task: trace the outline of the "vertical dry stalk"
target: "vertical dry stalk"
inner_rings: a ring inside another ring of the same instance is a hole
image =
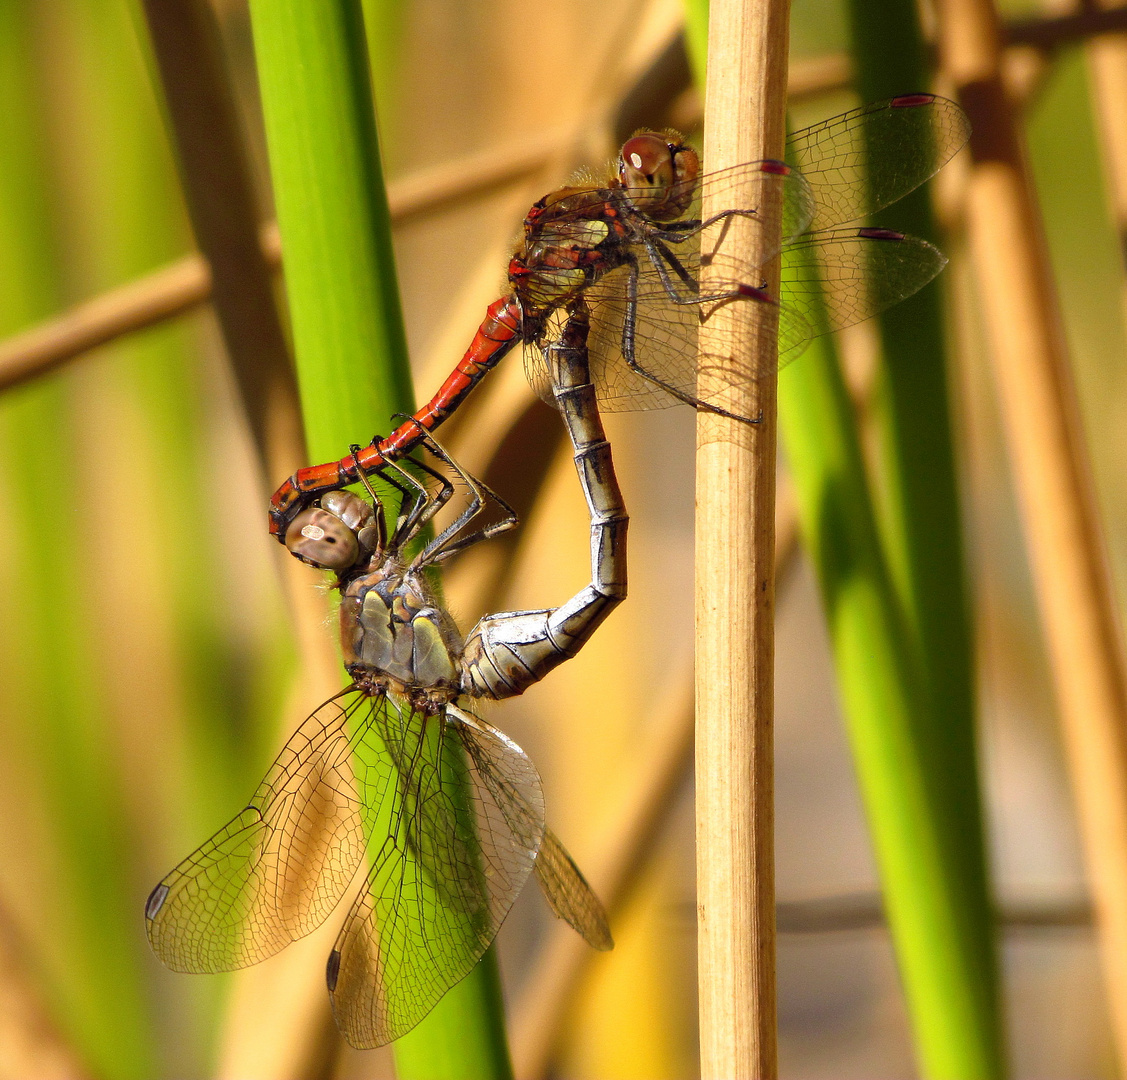
[[[1056,297],[1022,143],[1000,80],[997,15],[988,0],[941,0],[938,6],[944,63],[974,124],[972,177],[968,189],[968,221],[1009,442],[1053,672],[1096,911],[1108,995],[1121,1063],[1127,1062],[1127,836],[1127,687],[1119,629]]]
[[[776,384],[773,377],[746,380],[726,402],[735,412],[763,418],[754,427],[705,412],[698,413],[697,440],[696,592],[697,666],[696,716],[698,965],[700,1009],[701,1073],[703,1080],[774,1077],[777,1071],[773,838],[773,670]],[[710,170],[766,157],[781,158],[784,145],[788,6],[777,0],[713,0],[710,11],[705,160]],[[727,304],[701,329],[702,354],[723,354],[725,337],[733,333],[741,347],[732,353],[762,370],[773,368],[776,349],[771,318],[763,318],[762,304]],[[771,239],[744,219],[732,230],[733,254],[753,262]],[[702,365],[699,386],[706,395],[713,391],[711,363]],[[768,278],[769,285],[778,285],[777,259]],[[704,205],[705,216],[726,207]]]
[[[672,690],[665,694],[662,715],[651,724],[644,757],[622,763],[629,779],[613,810],[605,809],[596,816],[609,824],[599,847],[583,860],[587,878],[603,900],[613,925],[663,840],[676,806],[676,794],[691,774],[694,725],[694,698],[691,671],[685,670],[683,690],[681,674],[671,680]],[[583,978],[596,954],[565,923],[555,925],[536,959],[524,991],[512,1011],[512,1048],[515,1074],[525,1080],[541,1080],[549,1074],[554,1054]],[[798,524],[793,495],[783,491],[776,507],[776,590],[783,588],[798,553]]]
[[[233,93],[226,75],[218,27],[207,0],[145,0],[144,9],[167,103],[179,159],[180,172],[196,239],[209,264],[212,281],[212,298],[236,378],[240,399],[268,474],[282,477],[299,465],[304,450],[297,388],[275,299],[272,273],[259,241],[260,216]]]
[[[1094,38],[1088,44],[1086,50],[1093,91],[1093,100],[1098,120],[1110,202],[1122,248],[1127,232],[1127,126],[1122,121],[1127,112],[1127,33]]]

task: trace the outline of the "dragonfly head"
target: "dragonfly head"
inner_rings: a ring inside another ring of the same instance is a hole
[[[339,573],[349,569],[371,553],[377,545],[378,532],[375,523],[375,512],[370,504],[354,494],[343,491],[332,491],[323,496],[319,506],[310,507],[297,516],[287,530],[285,543],[290,553],[307,564]]]
[[[693,148],[685,144],[676,132],[639,132],[623,145],[618,162],[618,179],[634,206],[648,216],[660,220],[673,220],[684,215],[692,199],[700,167],[699,156]]]

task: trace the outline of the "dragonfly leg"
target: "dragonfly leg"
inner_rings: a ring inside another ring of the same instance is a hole
[[[626,301],[623,320],[621,348],[622,355],[628,367],[639,376],[656,385],[677,399],[698,409],[715,413],[740,422],[752,424],[758,424],[763,417],[750,418],[731,412],[701,399],[684,391],[642,367],[637,359],[635,347],[637,304],[637,266],[632,265],[626,279]],[[742,296],[739,292],[732,294],[725,294],[719,299],[726,299]],[[693,303],[707,302],[708,298]]]
[[[524,317],[516,296],[506,295],[491,305],[468,350],[431,400],[385,439],[362,449],[359,455],[299,470],[279,487],[270,501],[270,531],[283,545],[290,522],[319,495],[357,482],[357,468],[374,471],[389,461],[403,458],[422,441],[421,432],[436,429],[457,407],[478,382],[517,344],[524,340]]]
[[[405,489],[388,474],[395,472],[416,492],[410,509],[406,511],[406,500],[401,508],[391,543],[391,550],[399,550],[414,537],[421,528],[435,516],[454,494],[454,486],[445,475],[420,460],[412,459],[410,464],[439,482],[439,488],[433,492],[421,481],[396,461],[390,459],[380,470],[380,475],[387,481],[406,493]]]
[[[654,238],[674,242],[680,242],[700,233],[720,221],[735,217],[756,218],[760,216],[757,210],[729,209],[718,213],[706,219],[689,219],[679,222],[663,224],[660,228],[651,229],[648,235]]]
[[[573,444],[575,465],[591,516],[592,582],[560,608],[492,614],[481,619],[467,638],[462,665],[462,691],[472,697],[502,698],[516,696],[555,667],[576,655],[604,619],[627,596],[626,545],[628,518],[614,471],[610,446],[604,432],[589,371],[587,344],[589,317],[581,301],[572,309],[560,339],[545,350],[554,385],[556,400]]]
[[[422,435],[423,444],[437,457],[448,464],[466,485],[471,494],[470,503],[451,524],[429,543],[411,565],[417,568],[441,562],[462,550],[516,527],[519,522],[517,513],[510,504],[482,480],[472,475],[459,465],[429,432]],[[460,535],[472,519],[482,512],[487,496],[499,505],[503,512],[502,519],[477,529],[466,535]]]
[[[369,480],[374,475],[400,493],[400,498],[393,533],[389,542],[384,538],[379,547],[381,551],[398,550],[413,534],[417,527],[415,523],[420,514],[434,502],[440,506],[453,495],[453,489],[440,474],[420,466],[446,484],[446,489],[433,494],[416,478],[408,473],[394,462],[388,462],[372,471],[360,465],[360,455],[363,449],[357,444],[353,444],[350,448],[358,479],[367,492],[382,528],[386,529],[383,501]],[[402,477],[405,482],[401,482],[394,474]]]
[[[663,288],[673,303],[699,303],[699,284],[677,256],[659,239],[646,238],[645,247],[649,258],[662,283]],[[687,299],[679,293],[676,284],[668,274],[671,268],[689,294]]]
[[[701,295],[699,291],[699,283],[676,255],[660,240],[648,238],[645,242],[646,251],[670,302],[684,306],[714,304],[735,300],[749,300],[772,303],[772,299],[766,291],[766,283],[759,286],[739,285],[717,292]],[[682,295],[669,273],[670,268],[689,292],[688,296]]]

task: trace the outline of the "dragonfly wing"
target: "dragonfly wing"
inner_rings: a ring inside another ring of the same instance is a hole
[[[932,177],[970,138],[970,122],[961,108],[950,100],[930,94],[914,94],[869,104],[794,133],[787,141],[786,161],[799,170],[811,186],[817,206],[810,228],[820,230],[864,218],[902,198]]]
[[[546,828],[535,865],[536,876],[544,895],[556,916],[569,924],[594,948],[601,951],[613,949],[613,942],[605,910],[565,847],[552,830]]]
[[[514,742],[470,714],[449,705],[443,724],[417,714],[389,715],[382,735],[399,766],[379,817],[391,826],[381,843],[374,842],[366,884],[348,916],[329,961],[328,984],[337,1024],[352,1046],[367,1048],[385,1044],[412,1029],[448,990],[472,970],[492,940],[531,871],[543,833],[544,809],[539,778],[533,765]]]
[[[316,928],[336,906],[356,873],[365,847],[352,763],[352,750],[366,728],[350,732],[350,720],[370,699],[358,693],[330,700],[314,712],[290,738],[248,805],[214,836],[166,876],[149,897],[146,912],[148,937],[157,956],[173,970],[195,972],[225,971],[257,963]]]
[[[544,354],[544,349],[548,343],[559,340],[567,319],[564,310],[557,310],[548,316],[544,332],[539,340],[526,342],[523,349],[525,373],[529,383],[536,394],[549,405],[556,407],[553,383]]]
[[[535,394],[551,406],[555,407],[555,401],[551,379],[540,344],[533,342],[524,344],[523,353],[525,372],[528,381]]]
[[[699,278],[702,261],[711,265],[710,292],[746,287],[757,293],[763,280],[759,266],[778,252],[781,242],[805,230],[814,211],[814,198],[804,177],[780,162],[762,161],[742,164],[701,177],[689,210],[681,222],[653,222],[652,246],[637,242],[632,253],[638,268],[638,298],[633,369],[624,360],[624,334],[628,309],[625,289],[630,271],[624,266],[611,271],[582,289],[592,317],[589,343],[592,373],[601,407],[611,412],[668,407],[686,399],[696,403],[697,333],[702,313],[708,312],[710,301],[699,301]],[[525,368],[530,382],[541,398],[553,403],[551,380],[538,342],[525,349]],[[761,245],[756,260],[734,257],[732,236],[748,225],[773,238],[771,244]],[[726,207],[725,216],[704,228],[700,227],[701,198],[707,195],[712,205]],[[559,333],[558,317],[547,328],[541,339],[550,343]],[[749,378],[746,365],[731,377],[729,384]],[[624,188],[619,192],[629,200],[632,189]],[[727,408],[723,399],[708,403]]]
[[[588,290],[591,313],[590,351],[591,368],[600,405],[609,412],[668,407],[682,401],[661,386],[667,384],[689,398],[697,399],[697,372],[703,363],[711,366],[714,373],[723,372],[723,379],[703,401],[721,408],[732,407],[725,399],[725,389],[757,379],[763,372],[760,362],[734,339],[714,337],[712,355],[701,357],[698,340],[701,323],[725,303],[750,303],[759,308],[764,319],[775,320],[778,307],[760,290],[761,278],[739,278],[740,268],[713,256],[714,273],[708,278],[710,293],[730,297],[724,300],[698,299],[688,289],[677,291],[684,303],[673,303],[667,274],[664,281],[652,263],[639,267],[634,337],[636,362],[641,371],[634,371],[627,362],[623,345],[627,308],[624,285],[627,269],[616,270]],[[694,281],[699,269],[699,255],[677,251],[675,256]]]
[[[761,248],[759,265],[776,255],[782,242],[808,229],[816,211],[816,198],[811,186],[801,172],[770,159],[745,163],[707,173],[699,178],[687,218],[701,219],[705,203],[713,210],[742,210],[756,220],[767,236],[779,238]],[[708,238],[721,235],[722,223],[708,227],[699,246],[708,251],[717,245]],[[748,272],[755,268],[749,264],[743,268]]]
[[[667,408],[679,402],[657,384],[629,368],[623,354],[623,333],[627,309],[625,289],[628,270],[620,267],[587,290],[586,296],[590,309],[591,323],[588,343],[591,373],[600,407],[609,412]],[[663,292],[655,300],[661,311],[654,311],[648,295],[639,296],[636,352],[645,369],[685,391],[695,390],[694,350],[697,324],[695,307],[673,307]],[[642,268],[641,278],[645,294],[651,293],[649,268]],[[695,267],[698,258],[693,252],[690,265]]]
[[[838,330],[869,319],[910,296],[934,279],[946,265],[947,259],[936,247],[920,239],[884,229],[831,230],[806,236],[784,248],[781,287],[783,325],[780,331],[780,357],[783,364],[801,353],[812,336]]]
[[[668,408],[679,401],[656,383],[631,370],[622,355],[623,328],[626,309],[624,286],[627,270],[621,268],[613,271],[583,293],[591,313],[591,327],[588,342],[590,369],[600,407],[609,412]],[[644,326],[639,341],[649,369],[688,393],[696,385],[693,355],[685,350],[695,349],[696,313],[685,309],[676,309],[660,320],[654,330],[648,330],[654,313],[643,312]],[[543,344],[534,342],[524,345],[524,360],[526,375],[532,388],[544,401],[555,407],[552,381],[543,352]],[[544,337],[545,343],[558,339],[564,320],[563,312],[551,315]],[[663,292],[656,302],[662,305],[669,303]]]

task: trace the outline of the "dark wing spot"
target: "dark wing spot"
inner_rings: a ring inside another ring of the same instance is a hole
[[[154,919],[160,911],[169,893],[169,887],[162,883],[155,887],[148,897],[145,908],[145,915],[148,920]]]

